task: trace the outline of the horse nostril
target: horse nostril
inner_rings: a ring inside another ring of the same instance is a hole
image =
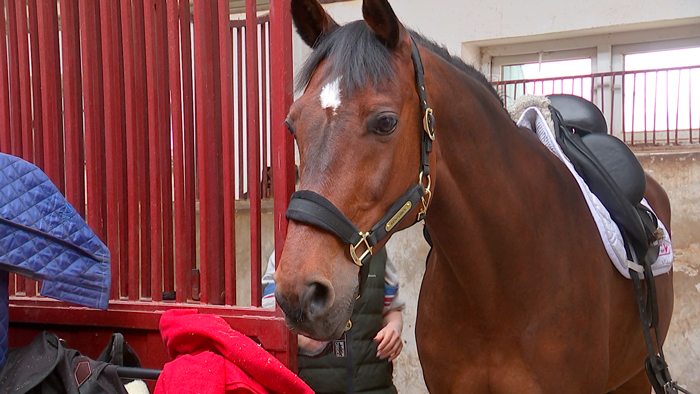
[[[331,288],[327,285],[319,282],[312,282],[306,289],[302,298],[302,306],[306,307],[307,314],[310,319],[313,320],[318,317],[323,315],[329,308],[331,306],[333,297]]]

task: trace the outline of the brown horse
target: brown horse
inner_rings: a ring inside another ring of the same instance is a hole
[[[360,288],[358,277],[370,246],[381,249],[388,237],[372,238],[371,233],[392,233],[416,223],[416,213],[423,209],[432,244],[419,298],[416,337],[425,380],[431,393],[649,393],[651,388],[644,371],[646,352],[632,283],[613,268],[582,194],[569,170],[527,130],[516,127],[485,77],[437,45],[404,28],[386,0],[364,0],[362,20],[339,27],[315,0],[292,0],[292,15],[299,34],[314,50],[300,74],[302,95],[291,107],[287,121],[300,149],[300,188],[312,196],[309,210],[323,211],[327,218],[314,225],[291,214],[287,237],[276,275],[276,298],[294,331],[322,340],[341,336]],[[672,274],[656,277],[662,338],[667,334],[673,304]],[[646,198],[670,230],[669,199],[659,184],[649,177]],[[341,216],[362,232],[348,235],[331,222]],[[412,53],[414,39],[424,67],[424,80]],[[434,130],[431,116],[426,111],[428,101],[435,112]],[[417,183],[423,187],[417,195],[411,186]],[[434,131],[435,140],[424,137]]]

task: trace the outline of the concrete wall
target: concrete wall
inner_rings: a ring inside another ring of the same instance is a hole
[[[540,0],[536,2],[509,0],[482,2],[455,0],[426,1],[418,0],[395,0],[390,2],[400,20],[407,26],[444,45],[454,54],[476,63],[480,57],[480,50],[485,46],[553,39],[645,30],[655,28],[696,25],[700,24],[700,2],[696,0],[672,0],[668,1],[644,0],[635,1],[623,0]],[[326,10],[340,23],[361,19],[361,0],[355,0],[325,5]],[[295,42],[296,60],[301,61],[305,49],[298,38]]]

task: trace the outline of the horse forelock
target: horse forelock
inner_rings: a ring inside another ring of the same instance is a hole
[[[370,84],[376,87],[383,81],[392,80],[395,74],[390,62],[392,54],[388,48],[379,42],[364,21],[360,20],[341,26],[328,35],[319,40],[313,51],[302,67],[297,76],[297,91],[303,90],[309,83],[322,61],[327,60],[328,66],[324,68],[324,75],[321,76],[322,80],[334,80],[342,76],[341,88],[349,94]]]
[[[391,51],[376,38],[374,34],[363,20],[358,20],[339,27],[333,31],[327,36],[320,38],[318,42],[297,75],[296,89],[301,92],[306,88],[321,62],[328,60],[328,66],[324,70],[323,80],[334,80],[342,76],[341,88],[351,95],[356,90],[372,86],[376,88],[386,81],[393,81],[396,75],[391,63],[392,57]],[[408,31],[416,42],[469,76],[477,80],[486,86],[490,92],[502,102],[501,98],[485,76],[473,67],[465,63],[459,58],[450,54],[446,48],[412,30]]]

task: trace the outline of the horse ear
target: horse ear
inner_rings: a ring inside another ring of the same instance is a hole
[[[367,24],[379,40],[383,43],[390,49],[394,49],[399,45],[401,34],[403,28],[393,10],[387,0],[364,0],[362,6],[363,16]]]
[[[321,5],[315,0],[291,0],[291,14],[298,33],[304,42],[312,48],[319,42],[320,38],[329,34],[339,26],[325,11]]]

